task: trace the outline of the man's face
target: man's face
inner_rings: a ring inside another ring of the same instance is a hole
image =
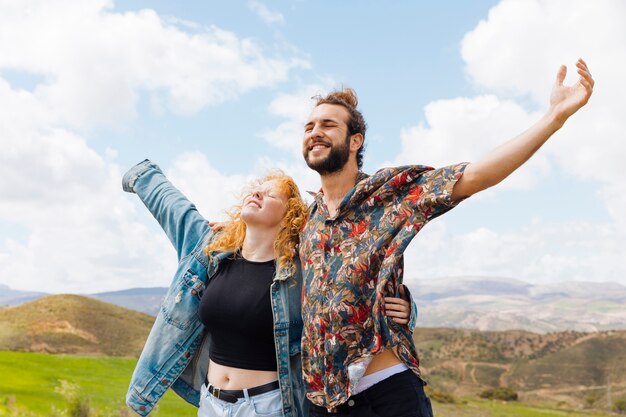
[[[349,117],[349,113],[343,106],[330,104],[321,104],[314,108],[304,127],[303,155],[308,166],[322,175],[331,174],[342,169],[348,161],[350,154],[350,139],[348,135],[347,121]]]

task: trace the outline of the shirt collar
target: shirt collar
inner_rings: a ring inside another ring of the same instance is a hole
[[[317,200],[323,197],[323,190],[320,186],[320,188],[317,192],[313,191],[307,191],[308,194],[312,196]],[[359,170],[356,181],[357,184],[361,181],[369,177],[369,175]]]

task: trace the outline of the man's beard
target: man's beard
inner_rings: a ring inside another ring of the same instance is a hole
[[[335,173],[341,170],[346,164],[349,158],[350,152],[349,145],[350,139],[347,134],[345,140],[342,144],[335,146],[331,145],[330,152],[325,159],[313,162],[309,160],[309,150],[305,151],[304,156],[306,162],[309,167],[310,168],[316,171],[321,175],[326,175]]]

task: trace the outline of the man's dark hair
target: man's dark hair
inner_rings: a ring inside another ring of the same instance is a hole
[[[313,97],[316,101],[316,106],[323,104],[327,104],[340,105],[347,109],[349,114],[349,118],[347,122],[348,132],[348,136],[351,136],[359,132],[363,137],[363,143],[356,156],[357,165],[360,171],[363,164],[363,156],[365,145],[365,136],[367,125],[361,112],[357,109],[358,101],[356,93],[352,88],[344,88],[339,91],[333,91],[325,96],[318,95]]]

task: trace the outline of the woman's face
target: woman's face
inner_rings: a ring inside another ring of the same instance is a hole
[[[281,222],[287,211],[287,196],[280,191],[278,184],[276,180],[269,180],[255,186],[245,198],[243,204],[241,212],[241,217],[247,226],[254,226],[268,228],[273,228],[278,226]]]

